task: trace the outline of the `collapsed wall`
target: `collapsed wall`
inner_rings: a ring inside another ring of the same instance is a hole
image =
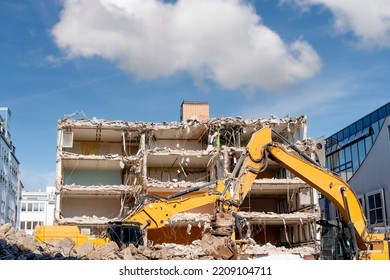
[[[193,118],[177,123],[156,123],[97,120],[76,120],[64,118],[58,122],[57,160],[56,177],[56,224],[77,224],[86,234],[97,235],[102,232],[109,221],[123,218],[142,194],[149,193],[165,196],[199,185],[228,177],[253,133],[264,127],[271,127],[290,141],[298,145],[310,155],[315,149],[314,141],[307,138],[306,116],[282,118],[273,117],[266,119],[221,118],[202,120]],[[242,221],[245,225],[245,233],[240,233],[253,240],[258,244],[268,244],[292,247],[316,242],[315,221],[319,214],[316,191],[272,161],[255,181],[241,208]],[[214,209],[212,204],[188,212],[178,214],[171,218],[165,228],[148,231],[148,238],[155,243],[173,242],[179,244],[190,244],[195,240],[199,239],[209,224],[210,215]],[[276,137],[274,141],[282,141]]]

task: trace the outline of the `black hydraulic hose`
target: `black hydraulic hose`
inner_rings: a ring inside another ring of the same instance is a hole
[[[348,202],[346,194],[346,189],[345,187],[341,187],[340,190],[342,194],[343,199],[345,208],[347,213],[348,220],[348,226],[352,239],[354,253],[357,260],[359,256],[359,249],[357,245],[357,242],[355,232],[354,225],[351,219],[351,216]]]
[[[315,161],[307,155],[300,149],[294,144],[292,143],[279,133],[276,131],[272,129],[270,130],[275,134],[281,139],[287,143],[292,149],[303,157],[310,162],[318,166],[320,166],[320,164],[319,163]]]
[[[216,181],[212,181],[214,182],[211,182],[204,184],[200,186],[196,186],[188,189],[181,192],[180,192],[167,196],[166,199],[170,199],[179,197],[186,194],[197,191],[203,188],[207,187],[216,183]]]

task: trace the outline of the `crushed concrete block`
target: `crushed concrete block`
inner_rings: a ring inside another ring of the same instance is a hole
[[[18,232],[15,234],[16,238],[16,242],[15,244],[22,250],[27,250],[33,252],[39,252],[39,247],[37,247],[37,243],[34,237],[21,232]]]
[[[12,228],[12,225],[9,223],[5,224],[0,226],[0,236],[6,236],[7,232]]]
[[[148,258],[151,258],[152,252],[153,251],[149,248],[145,246],[140,246],[139,251],[142,255]]]
[[[87,257],[93,259],[103,260],[116,259],[120,259],[120,258],[117,254],[117,253],[119,250],[119,249],[118,245],[114,242],[110,242],[110,243],[100,246],[96,247],[95,248]]]
[[[61,251],[61,253],[65,256],[71,256],[72,253],[76,253],[72,251],[75,247],[75,243],[72,239],[68,238],[63,238],[59,243],[59,247]]]
[[[121,259],[128,260],[133,260],[135,259],[133,255],[132,250],[130,247],[128,247],[124,248],[119,254],[119,256]]]
[[[94,249],[93,243],[87,242],[76,248],[75,249],[77,256],[84,257],[85,257],[91,253]]]
[[[28,235],[23,231],[16,231],[12,227],[6,226],[0,227],[4,238],[0,238],[0,260],[46,260],[53,259],[57,260],[74,259],[107,260],[180,260],[186,259],[189,260],[211,260],[216,258],[206,255],[202,249],[200,240],[196,240],[189,245],[183,245],[172,243],[167,243],[136,247],[131,244],[123,248],[119,248],[115,241],[101,246],[95,247],[90,243],[86,243],[79,247],[74,248],[74,242],[69,239],[63,239],[55,245],[37,242],[33,236]],[[249,244],[245,253],[248,258],[257,258],[275,254],[288,254],[297,256],[301,259],[315,259],[318,252],[314,247],[310,246],[293,248],[277,247],[269,243],[263,245]],[[6,238],[4,232],[8,233]]]

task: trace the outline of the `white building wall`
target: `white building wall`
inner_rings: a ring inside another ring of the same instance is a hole
[[[54,217],[54,207],[55,203],[54,199],[54,195],[55,187],[47,187],[45,192],[22,192],[21,209],[20,213],[20,217],[19,228],[29,234],[33,234],[34,230],[37,225],[53,225]]]
[[[362,164],[357,171],[349,181],[349,183],[353,188],[356,194],[364,199],[365,201],[364,205],[367,218],[369,217],[368,207],[366,197],[374,192],[383,192],[383,201],[385,205],[384,210],[388,225],[390,217],[390,134],[390,115],[385,120],[381,130],[374,144]]]
[[[17,227],[19,198],[21,194],[21,184],[19,178],[19,163],[14,152],[15,148],[12,144],[11,137],[9,130],[9,124],[10,112],[8,108],[4,107],[0,107],[0,184],[0,225],[7,223],[11,223],[15,227]]]

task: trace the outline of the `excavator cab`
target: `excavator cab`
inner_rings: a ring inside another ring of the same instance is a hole
[[[120,247],[126,246],[132,244],[135,246],[144,245],[144,232],[141,228],[139,223],[133,222],[110,222],[106,231],[106,233],[110,240],[114,241]]]

